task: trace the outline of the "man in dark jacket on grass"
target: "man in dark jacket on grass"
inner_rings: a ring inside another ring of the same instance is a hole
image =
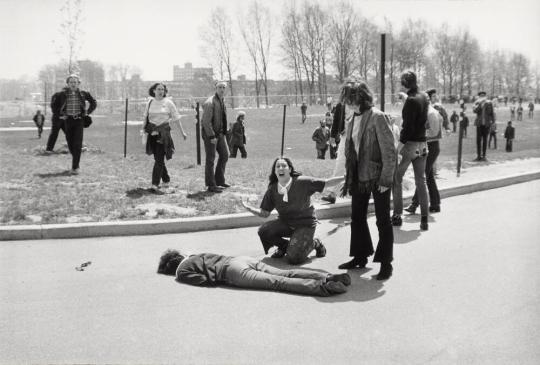
[[[49,138],[47,145],[47,151],[52,153],[60,128],[64,131],[68,145],[69,150],[72,155],[72,166],[71,173],[75,175],[79,173],[79,165],[82,149],[84,125],[84,117],[91,114],[97,107],[96,101],[89,92],[79,89],[80,81],[79,76],[72,74],[66,80],[67,86],[61,91],[54,94],[51,100],[51,109],[53,114],[52,121],[53,126]],[[86,106],[86,101],[89,105],[87,110]]]
[[[227,131],[227,113],[224,98],[224,96],[227,85],[226,81],[219,81],[215,83],[216,93],[205,101],[203,105],[202,126],[202,136],[204,143],[206,157],[205,166],[205,183],[209,192],[220,193],[231,185],[225,183],[225,170],[229,155],[229,150],[226,139]],[[216,151],[219,157],[214,170]]]

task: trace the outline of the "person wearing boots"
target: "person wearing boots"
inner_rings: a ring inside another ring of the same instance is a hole
[[[347,127],[344,147],[345,155],[346,176],[342,193],[351,195],[351,223],[350,252],[351,260],[340,265],[340,269],[347,269],[363,268],[367,265],[368,257],[374,254],[373,262],[380,262],[380,270],[377,276],[377,280],[385,280],[391,277],[393,269],[392,265],[394,236],[390,216],[390,198],[397,157],[393,134],[384,113],[373,106],[373,94],[365,82],[360,81],[353,84],[345,84],[342,89],[343,101],[354,114]],[[367,221],[368,208],[371,196],[373,196],[379,239],[375,251]]]
[[[402,127],[400,135],[400,142],[398,148],[399,153],[402,157],[397,169],[393,186],[393,209],[392,224],[395,226],[402,226],[402,220],[403,203],[402,194],[402,186],[403,176],[411,163],[413,168],[416,189],[421,210],[421,215],[420,230],[428,230],[428,218],[429,214],[428,207],[428,197],[425,174],[426,162],[428,151],[426,140],[426,127],[429,102],[428,97],[424,92],[419,92],[417,82],[416,74],[411,71],[406,71],[401,78],[401,84],[407,95],[402,111]]]

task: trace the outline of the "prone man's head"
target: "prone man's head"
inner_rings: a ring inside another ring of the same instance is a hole
[[[179,252],[180,251],[168,249],[162,255],[158,267],[157,273],[167,275],[175,275],[178,267],[183,260],[186,257]]]

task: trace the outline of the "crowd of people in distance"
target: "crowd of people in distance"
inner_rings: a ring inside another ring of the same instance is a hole
[[[326,100],[327,111],[312,134],[318,159],[325,159],[327,151],[335,163],[331,178],[306,176],[296,170],[290,158],[283,156],[276,157],[271,164],[267,188],[258,207],[242,200],[242,207],[258,217],[269,218],[273,210],[277,211],[277,217],[264,222],[257,231],[264,253],[275,259],[283,259],[293,266],[305,263],[314,251],[317,258],[324,258],[328,250],[316,233],[318,219],[312,200],[313,194],[327,192],[321,199],[333,204],[338,196],[351,196],[351,222],[349,259],[337,267],[342,270],[365,268],[371,255],[380,266],[376,280],[388,280],[393,274],[394,227],[401,227],[403,210],[413,215],[420,208],[420,231],[429,230],[429,215],[441,212],[441,200],[436,180],[435,165],[439,155],[443,136],[458,132],[461,138],[467,138],[468,119],[464,100],[459,101],[460,111],[455,110],[449,115],[439,99],[436,89],[420,90],[415,72],[407,71],[401,75],[401,126],[395,121],[399,118],[375,108],[373,94],[366,81],[346,81],[334,106],[332,96]],[[209,253],[190,254],[179,250],[167,250],[160,259],[158,273],[176,276],[178,281],[195,285],[229,285],[238,287],[273,290],[321,296],[345,293],[352,283],[348,273],[333,274],[316,270],[280,270],[256,259],[244,256],[227,256]],[[228,123],[225,96],[228,82],[216,81],[215,91],[202,105],[201,127],[205,153],[205,186],[208,193],[220,193],[231,186],[226,180],[226,166],[229,158],[236,158],[239,149],[242,159],[247,158],[246,111],[238,111],[234,122]],[[164,83],[157,82],[149,88],[149,98],[143,113],[143,125],[146,153],[154,158],[150,191],[162,196],[172,180],[165,164],[175,153],[174,134],[176,129],[182,139],[187,139],[179,113]],[[52,153],[60,130],[64,131],[72,159],[70,174],[79,175],[84,130],[92,123],[90,116],[98,104],[90,93],[80,88],[80,77],[71,74],[66,80],[66,87],[51,97],[52,126],[45,153]],[[475,116],[477,161],[486,161],[487,148],[497,148],[496,100],[487,98],[486,92],[479,91],[472,107]],[[506,151],[512,152],[515,131],[512,120],[521,121],[523,112],[521,99],[516,109],[515,100],[510,107],[510,118],[505,129]],[[410,205],[403,208],[403,177],[411,164],[414,176],[415,192]],[[374,203],[378,241],[374,244],[367,220],[370,198]],[[46,118],[39,110],[33,118],[40,139]],[[302,125],[307,121],[307,103],[303,101],[300,108]],[[528,105],[530,118],[534,117],[534,102]]]

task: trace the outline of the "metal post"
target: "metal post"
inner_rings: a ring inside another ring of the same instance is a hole
[[[44,120],[47,114],[47,89],[48,83],[46,82],[44,82],[44,99],[43,97],[44,103],[43,102],[44,112]]]
[[[285,129],[286,111],[286,104],[284,104],[283,107],[283,120],[282,131],[281,148],[281,156],[285,155],[284,154],[284,143]]]
[[[386,46],[385,42],[386,38],[386,34],[382,33],[384,34],[381,34],[381,52],[380,69],[381,85],[380,98],[381,108],[380,106],[381,111],[385,111],[385,56]]]
[[[459,126],[458,147],[457,166],[457,177],[461,176],[460,175],[461,166],[462,152],[463,129],[463,128],[460,121],[457,121],[461,124]]]
[[[201,137],[200,126],[200,105],[198,101],[196,104],[196,133],[196,143],[197,161],[197,165],[201,165],[201,145],[200,141]]]
[[[128,98],[126,98],[125,101],[125,122],[124,141],[124,158],[126,158],[127,152],[127,130],[128,112]]]

